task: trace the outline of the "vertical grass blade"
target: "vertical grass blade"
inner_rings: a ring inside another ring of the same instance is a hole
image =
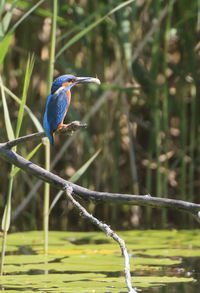
[[[10,225],[11,213],[11,200],[13,181],[13,177],[10,177],[9,182],[7,199],[2,220],[3,239],[2,243],[1,260],[0,271],[0,275],[4,274],[3,273],[4,260],[6,247],[7,233],[8,230]],[[11,140],[15,138],[11,123],[10,117],[6,100],[3,86],[1,86],[2,101],[3,105],[4,115],[4,120],[5,122],[8,139]],[[3,83],[1,77],[0,78],[0,84],[2,85]],[[10,168],[13,169],[13,166]]]
[[[48,238],[49,220],[49,205],[50,191],[50,187],[48,183],[45,183],[44,186],[44,194],[43,213],[43,222],[44,240],[44,253],[47,254],[48,254]],[[45,169],[49,171],[50,169],[50,145],[46,138],[45,143]]]
[[[163,130],[165,134],[165,137],[163,143],[163,152],[166,154],[169,150],[169,107],[168,103],[169,97],[168,87],[167,78],[166,71],[167,73],[168,59],[167,61],[168,56],[169,42],[170,39],[171,23],[173,8],[174,2],[173,0],[169,2],[168,14],[167,16],[165,34],[164,45],[163,68],[163,74],[165,78],[165,80],[163,92],[163,105],[162,109],[163,123]],[[165,174],[163,182],[163,194],[166,195],[168,194],[168,159],[166,159],[164,163],[165,173]],[[163,209],[162,214],[162,220],[165,224],[167,216],[167,212],[166,209]]]
[[[197,29],[199,32],[200,28],[200,0],[197,0],[197,7],[198,11],[197,16]]]
[[[0,53],[1,51],[0,58],[0,66],[1,66],[3,62],[9,47],[11,40],[13,35],[11,34],[7,34],[9,35],[6,35],[0,44]]]
[[[0,44],[0,53],[1,51],[0,58],[0,66],[1,66],[3,62],[7,52],[9,48],[10,43],[14,32],[17,27],[38,7],[44,0],[41,0],[36,4],[23,15],[13,26],[7,33],[3,39],[2,40]]]
[[[194,179],[195,161],[195,154],[194,154],[196,143],[196,100],[196,85],[193,83],[191,86],[191,113],[190,132],[190,152],[190,157],[189,174],[189,198],[190,202],[193,202],[194,200]],[[192,222],[192,218],[190,216],[190,222]]]
[[[38,131],[38,132],[42,132],[43,130],[43,128],[39,120],[38,119],[33,113],[30,108],[26,105],[24,105],[24,109],[27,113],[31,119],[35,126]],[[20,105],[22,101],[11,91],[4,85],[2,84],[0,84],[1,87],[3,87],[5,92],[10,95],[10,96],[14,101]]]
[[[186,167],[187,167],[186,163],[187,145],[187,122],[188,124],[187,117],[187,100],[186,93],[182,92],[182,96],[181,103],[180,108],[181,106],[181,148],[184,154],[182,157],[181,162],[181,182],[180,187],[181,195],[181,199],[185,201],[187,192],[186,191]],[[183,86],[182,83],[181,86]]]
[[[161,128],[160,119],[159,91],[156,82],[155,86],[151,88],[151,92],[149,93],[151,100],[151,105],[150,112],[153,128],[150,134],[148,156],[149,154],[149,162],[154,158],[157,166],[156,169],[155,188],[154,192],[160,197],[162,190],[162,179],[160,171],[161,163],[160,164],[161,145],[161,141],[160,132]],[[160,42],[160,32],[156,31],[154,35],[154,39],[152,47],[152,63],[150,73],[152,81],[156,81],[159,72]],[[153,19],[157,19],[159,14],[160,8],[160,0],[156,0],[150,4],[152,5]],[[151,168],[149,164],[146,177],[149,190],[148,191],[149,193],[152,192],[152,172]],[[151,216],[151,209],[148,209],[147,214],[147,220],[149,223]]]
[[[1,258],[0,271],[0,275],[4,274],[3,273],[4,262],[6,247],[7,233],[9,229],[10,225],[11,217],[11,201],[13,182],[13,177],[10,177],[9,181],[8,190],[7,200],[2,220],[2,226],[3,234],[2,245]],[[10,169],[13,169],[13,165],[12,168]]]
[[[89,25],[84,29],[80,32],[78,33],[67,42],[66,45],[63,46],[56,55],[56,59],[67,49],[73,44],[76,42],[85,35],[98,25],[103,21],[109,16],[126,6],[135,1],[136,0],[129,0],[122,3],[120,4],[114,8],[108,13],[107,14],[100,18],[96,21]]]
[[[6,100],[5,93],[3,85],[3,82],[1,76],[0,77],[1,93],[2,97],[2,101],[4,113],[4,118],[6,129],[7,135],[9,140],[11,140],[15,139],[15,137],[11,123],[10,117],[7,104]]]
[[[53,75],[55,59],[56,36],[56,24],[57,10],[58,2],[59,1],[55,0],[53,2],[53,13],[52,26],[51,37],[50,58],[49,62],[48,81],[48,94],[50,91],[51,86],[53,79]],[[43,215],[43,219],[44,239],[44,253],[47,254],[48,252],[48,239],[49,219],[49,203],[50,191],[50,187],[48,183],[45,183],[44,190],[44,200]],[[45,168],[46,170],[50,170],[50,145],[48,140],[46,140],[45,143]]]
[[[16,6],[16,2],[18,1],[15,0],[13,4],[12,4],[10,8],[6,13],[0,23],[0,42],[2,38],[3,38],[7,31],[11,20],[13,10]],[[1,1],[0,8],[1,13],[0,14],[0,18],[1,16],[1,15],[3,8],[4,3],[3,2],[5,1]]]
[[[8,191],[8,198],[6,206],[4,210],[3,218],[2,219],[2,223],[1,227],[3,231],[7,232],[8,231],[10,226],[11,212],[11,198],[13,182],[13,178],[14,177],[10,178],[9,182]],[[12,168],[13,170],[13,167]]]
[[[33,54],[31,58],[29,55],[26,70],[24,83],[23,90],[22,98],[21,100],[20,107],[18,115],[16,130],[16,139],[19,135],[19,134],[22,123],[24,113],[24,109],[26,102],[28,89],[34,65],[34,56]]]
[[[26,158],[26,160],[30,160],[36,153],[39,149],[42,144],[43,143],[39,143],[31,152],[31,154],[30,152]],[[16,167],[11,171],[10,176],[14,177],[21,169],[17,167]]]
[[[7,232],[10,226],[11,214],[11,204],[12,190],[14,177],[10,175],[7,200],[4,212],[2,221],[3,239],[2,245],[1,260],[0,274],[2,275],[3,273],[3,269],[5,252],[6,246]],[[17,121],[16,136],[17,137],[18,137],[22,122],[23,118],[24,108],[26,101],[27,92],[30,79],[32,72],[34,62],[32,57],[31,61],[29,58],[28,61],[27,68],[26,72],[24,85],[23,94]],[[3,84],[1,77],[0,78],[1,90],[2,96],[2,100],[4,112],[4,117],[7,133],[9,140],[11,140],[15,138],[15,136],[12,127],[9,113],[6,100],[5,95]],[[14,169],[14,166],[12,164],[11,171],[11,175]],[[14,151],[16,151],[16,147],[15,146]]]
[[[5,0],[0,0],[0,19],[4,11]]]

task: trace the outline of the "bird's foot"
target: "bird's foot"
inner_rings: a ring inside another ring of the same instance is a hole
[[[68,124],[62,124],[57,128],[56,133],[67,134],[67,135],[71,135],[77,130],[81,128],[86,128],[87,126],[87,124],[84,124],[79,121],[74,121]]]

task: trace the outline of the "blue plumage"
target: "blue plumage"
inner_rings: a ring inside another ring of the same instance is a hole
[[[46,105],[43,123],[43,126],[52,146],[54,146],[54,141],[53,134],[62,122],[66,113],[66,110],[69,105],[68,104],[68,100],[66,92],[72,88],[74,84],[70,82],[76,77],[72,75],[63,75],[59,77],[53,82],[51,89],[51,93],[48,97]],[[64,83],[70,83],[66,86],[63,86]]]
[[[52,95],[55,92],[61,87],[63,83],[68,82],[72,82],[70,81],[74,80],[75,76],[73,75],[61,75],[63,76],[58,76],[60,77],[56,78],[52,85],[51,90]]]
[[[65,111],[68,105],[68,102],[66,94],[64,90],[63,89],[60,93],[54,94],[50,94],[48,97],[46,108],[44,116],[44,120],[43,124],[45,131],[46,132],[52,146],[54,145],[53,132],[55,131],[62,121],[65,113]]]
[[[43,126],[46,133],[48,137],[52,147],[53,145],[54,147],[54,143],[53,134],[51,130],[50,124],[48,122],[48,105],[52,97],[52,95],[51,93],[48,97],[46,105],[44,117],[43,122]]]
[[[76,77],[72,75],[62,75],[56,79],[53,83],[51,88],[51,92],[48,97],[46,104],[45,112],[44,117],[43,123],[44,129],[49,139],[52,147],[54,144],[54,139],[53,134],[60,128],[66,127],[68,126],[63,124],[63,121],[67,112],[71,100],[71,96],[70,89],[75,85],[81,83],[90,82],[94,82],[100,85],[100,81],[96,78],[86,77],[85,78],[81,77]]]

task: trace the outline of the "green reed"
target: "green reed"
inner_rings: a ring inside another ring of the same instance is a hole
[[[163,129],[165,137],[163,145],[164,143],[163,151],[165,155],[169,150],[169,114],[170,116],[169,109],[169,98],[170,100],[169,90],[167,82],[167,75],[168,61],[167,63],[169,45],[171,30],[171,22],[173,10],[174,1],[170,1],[169,3],[169,7],[167,16],[165,32],[164,41],[164,45],[163,66],[163,75],[165,79],[165,82],[163,88],[163,100],[162,111]],[[163,192],[164,196],[167,196],[168,192],[168,167],[169,169],[168,159],[166,158],[163,165],[164,165],[164,176],[162,186],[163,184]],[[167,217],[166,210],[162,210],[162,223],[166,225]]]
[[[0,13],[4,19],[4,35],[0,24],[0,44],[2,63],[2,73],[5,94],[16,100],[23,87],[23,75],[28,51],[35,51],[35,68],[32,77],[30,97],[27,101],[29,108],[25,105],[24,120],[21,133],[33,132],[38,121],[42,122],[46,98],[51,86],[53,67],[57,75],[72,73],[76,75],[97,75],[102,81],[101,87],[97,88],[92,86],[73,89],[72,100],[67,120],[81,120],[85,117],[90,117],[87,130],[68,140],[63,137],[58,137],[56,147],[51,150],[53,172],[69,179],[71,175],[69,168],[77,170],[89,159],[96,149],[103,148],[97,160],[77,182],[92,189],[106,190],[133,194],[133,180],[131,175],[131,167],[137,170],[138,188],[141,194],[149,193],[153,196],[175,197],[182,200],[196,201],[199,190],[198,179],[199,173],[197,163],[199,156],[199,149],[197,142],[197,134],[200,122],[197,113],[199,104],[197,87],[198,73],[196,66],[198,51],[197,35],[199,24],[199,1],[151,1],[143,1],[140,5],[134,1],[89,1],[84,4],[74,1],[70,1],[70,7],[59,1],[57,13],[57,33],[56,40],[51,39],[55,35],[55,10],[52,6],[53,2],[46,3],[29,13],[30,5],[35,5],[34,1],[19,1],[14,3],[10,0],[10,9],[5,19],[6,12]],[[20,218],[13,221],[13,229],[29,229],[29,222],[39,230],[45,221],[46,236],[48,232],[48,217],[49,195],[44,202],[44,218],[41,204],[42,192],[36,179],[30,179],[27,174],[20,178],[16,177],[13,191],[17,182],[20,191],[11,199],[17,210],[21,207]],[[112,221],[116,227],[131,227],[131,207],[110,207],[89,205],[92,211]],[[144,216],[142,222],[143,227],[161,227],[167,225],[166,210],[155,214],[149,209],[143,209]],[[52,219],[50,224],[52,228],[58,229],[64,226],[66,214],[57,218],[60,210],[64,211],[62,197],[54,207],[52,216],[56,214],[57,220]],[[34,155],[34,161],[48,169],[50,161],[45,162],[41,147]],[[23,211],[22,204],[30,194],[34,189],[34,206]],[[24,15],[28,15],[25,21],[21,21],[21,15],[16,22],[12,12],[12,3]],[[14,100],[8,106],[12,123],[16,124],[17,117]],[[18,149],[26,158],[32,152],[35,146],[28,144]],[[181,219],[169,211],[167,215],[174,219],[176,224],[181,222],[184,227],[189,226],[185,216]],[[151,29],[165,10],[165,15],[152,34]],[[54,19],[52,26],[52,37],[48,33],[48,18]],[[7,166],[3,164],[0,178],[3,183],[3,175],[8,173]],[[74,213],[70,209],[67,226],[74,221]],[[1,126],[0,135],[6,141],[6,130]],[[76,229],[83,229],[87,226],[83,219],[83,225],[77,222]],[[44,53],[51,46],[50,66],[49,60]],[[160,160],[169,152],[173,154],[170,159]],[[6,187],[1,185],[1,194],[7,193]],[[140,48],[136,59],[132,65],[131,60]],[[159,76],[164,77],[164,83],[157,82]],[[57,44],[56,57],[54,61],[55,45],[54,40]],[[123,102],[123,97],[127,100],[126,111]],[[12,30],[13,22],[20,24]],[[130,161],[131,154],[135,154],[135,160]],[[48,74],[48,92],[45,87]],[[174,173],[174,180],[170,179],[170,173]],[[0,123],[4,126],[4,121],[1,116]],[[45,146],[47,159],[49,152]],[[35,119],[34,124],[28,115]],[[131,138],[133,147],[128,144]],[[47,186],[45,193],[49,193]],[[37,212],[38,217],[33,219]],[[105,93],[106,99],[102,98]]]
[[[56,22],[57,14],[58,4],[57,0],[53,0],[53,14],[52,23],[51,34],[50,55],[49,61],[48,78],[48,85],[47,89],[48,95],[50,92],[53,79],[53,75],[55,59],[56,38]],[[50,191],[50,187],[48,183],[44,183],[44,198],[43,215],[43,219],[44,239],[44,251],[46,255],[48,252],[48,240],[49,220],[49,209]],[[45,141],[45,169],[49,171],[50,169],[50,144],[47,138]]]
[[[1,89],[2,97],[4,112],[4,116],[6,128],[7,133],[9,140],[12,140],[19,137],[19,135],[21,127],[24,114],[24,109],[26,102],[28,89],[33,69],[34,63],[34,57],[32,56],[33,57],[29,57],[27,64],[23,89],[22,97],[21,101],[17,120],[17,124],[15,134],[14,134],[10,118],[9,112],[5,95],[5,93],[2,80],[1,81]],[[1,276],[3,274],[3,270],[4,260],[6,248],[7,233],[9,229],[11,220],[11,199],[13,191],[13,184],[15,173],[13,173],[15,169],[15,168],[12,164],[9,178],[8,191],[7,200],[2,220],[3,239],[2,243],[1,260],[0,272]],[[12,151],[16,151],[18,147],[14,147]]]

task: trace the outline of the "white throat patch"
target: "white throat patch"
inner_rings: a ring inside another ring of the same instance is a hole
[[[57,90],[56,90],[55,94],[57,94],[63,90],[64,89],[66,88],[62,86],[63,87],[61,87]]]

